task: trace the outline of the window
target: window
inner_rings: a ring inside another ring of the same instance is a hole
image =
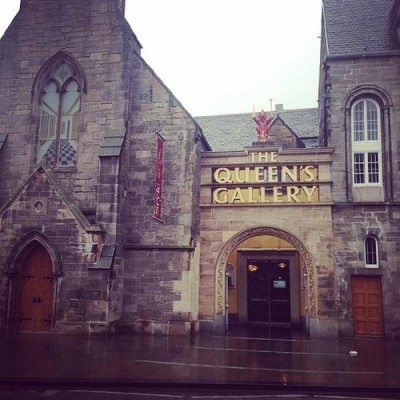
[[[365,267],[368,268],[377,268],[379,267],[378,258],[378,249],[377,240],[374,236],[369,236],[365,238],[364,243],[364,253]]]
[[[382,184],[381,134],[380,123],[380,109],[377,103],[371,99],[364,99],[356,102],[352,108],[352,146],[353,168],[353,183],[356,185],[373,185],[377,186]]]
[[[56,167],[67,168],[76,166],[76,160],[80,106],[81,104],[81,93],[80,86],[73,76],[72,70],[67,63],[63,62],[55,68],[43,89],[40,101],[40,117],[39,134],[38,161],[41,161],[45,156],[48,164],[52,167]]]

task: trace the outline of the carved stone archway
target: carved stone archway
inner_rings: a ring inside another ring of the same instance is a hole
[[[308,311],[310,316],[315,317],[317,314],[316,304],[315,283],[314,264],[312,256],[310,252],[302,242],[296,237],[290,233],[281,229],[273,227],[254,227],[240,232],[231,238],[223,247],[218,257],[216,267],[216,315],[223,315],[225,312],[225,271],[228,258],[231,252],[241,243],[246,240],[254,237],[263,235],[274,236],[283,239],[295,247],[295,248],[302,256],[304,260],[307,272],[308,306]]]
[[[62,267],[60,254],[56,248],[48,238],[39,231],[32,231],[26,235],[15,245],[13,250],[9,256],[7,262],[6,274],[11,275],[17,274],[20,267],[21,261],[35,244],[39,244],[44,247],[49,254],[51,258],[53,266],[53,275],[58,276],[62,275]]]

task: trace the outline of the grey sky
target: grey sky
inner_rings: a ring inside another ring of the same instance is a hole
[[[193,116],[250,112],[255,105],[256,109],[270,109],[270,98],[274,103],[283,103],[286,108],[316,107],[318,78],[320,40],[321,0],[126,0],[126,17],[143,47],[142,56]],[[0,5],[0,34],[2,34],[19,8],[19,0],[8,0]]]

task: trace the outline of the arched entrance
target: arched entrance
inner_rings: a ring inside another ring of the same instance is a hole
[[[25,258],[21,266],[19,277],[19,285],[17,297],[17,329],[21,331],[40,332],[51,331],[53,318],[54,298],[54,285],[52,260],[49,254],[43,246],[37,243],[30,251]]]
[[[266,323],[301,324],[308,329],[308,319],[316,314],[314,286],[314,269],[311,254],[300,240],[288,232],[278,228],[266,227],[256,227],[238,233],[227,242],[220,253],[217,261],[216,280],[216,322],[218,326],[226,328],[229,323]]]
[[[16,244],[7,261],[8,290],[7,323],[7,329],[12,330],[34,332],[49,332],[53,329],[57,295],[56,294],[61,282],[62,273],[60,256],[57,250],[45,235],[37,231],[32,231],[24,237]]]

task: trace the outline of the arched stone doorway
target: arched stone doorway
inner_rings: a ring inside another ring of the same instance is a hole
[[[277,322],[300,323],[300,313],[304,319],[303,323],[307,326],[308,319],[317,316],[314,271],[314,263],[310,252],[302,242],[292,234],[282,229],[271,227],[255,227],[240,232],[234,236],[225,244],[218,257],[216,268],[216,302],[215,306],[216,314],[215,321],[217,329],[226,329],[228,321],[228,311],[227,307],[228,299],[232,302],[232,294],[235,290],[235,286],[241,285],[236,303],[238,323],[243,323],[260,320],[271,323]],[[260,273],[271,289],[266,289],[268,293],[255,300],[265,301],[269,308],[274,300],[272,292],[279,292],[281,305],[287,299],[287,308],[283,310],[269,310],[263,317],[247,311],[256,308],[256,303],[250,304],[251,299],[250,292],[254,287],[253,276]],[[248,269],[261,270],[254,274],[248,273]],[[259,245],[248,245],[258,240]],[[236,266],[231,264],[233,259],[237,261]],[[298,311],[301,305],[303,312]],[[276,245],[271,243],[281,243]]]
[[[15,331],[34,332],[49,332],[53,331],[57,288],[60,272],[60,262],[58,254],[53,247],[42,234],[35,232],[28,235],[18,244],[10,257],[8,264],[9,288],[8,328]]]

